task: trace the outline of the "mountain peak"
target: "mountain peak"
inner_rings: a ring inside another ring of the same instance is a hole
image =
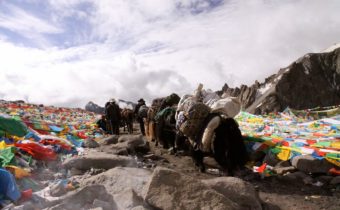
[[[282,111],[287,107],[295,109],[303,109],[312,108],[320,106],[325,106],[340,105],[340,44],[328,48],[329,52],[317,53],[310,53],[300,58],[285,68],[279,70],[278,73],[266,78],[264,83],[254,82],[256,83],[249,87],[243,84],[240,88],[230,88],[224,85],[222,91],[225,96],[230,96],[239,97],[246,111],[257,114],[264,114],[269,112]]]

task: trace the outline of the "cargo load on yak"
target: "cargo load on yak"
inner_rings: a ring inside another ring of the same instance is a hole
[[[148,111],[146,121],[149,122],[153,122],[155,119],[155,117],[161,105],[163,100],[166,98],[163,97],[161,98],[157,98],[153,100],[151,105]]]
[[[196,135],[198,134],[202,127],[204,121],[209,114],[211,110],[209,106],[205,105],[202,101],[202,96],[201,92],[203,87],[204,86],[200,84],[196,91],[194,95],[184,95],[180,100],[176,113],[176,126],[178,130],[191,139],[196,139]]]
[[[158,98],[154,99],[152,102],[150,109],[149,108],[148,119],[146,120],[150,121],[154,120],[155,117],[157,113],[161,111],[165,108],[167,107],[171,107],[175,105],[177,105],[180,100],[180,98],[177,94],[173,93],[172,94],[166,97]]]
[[[241,110],[241,103],[239,99],[235,97],[226,97],[228,98],[223,98],[216,101],[211,105],[211,112],[214,113],[219,113],[225,116],[226,117],[234,118]]]
[[[167,107],[171,107],[178,104],[180,100],[180,98],[177,94],[173,93],[172,94],[164,98],[160,106],[159,111],[160,111]]]
[[[176,124],[175,123],[172,118],[171,116],[173,116],[176,110],[172,107],[167,107],[163,109],[156,114],[154,120],[155,118],[155,122],[159,123],[163,123],[167,125],[169,127],[171,127]]]
[[[166,97],[162,98],[154,99],[152,103],[151,110],[149,110],[148,117],[149,122],[153,121],[159,124],[160,123],[165,123],[170,125],[168,126],[171,127],[170,124],[176,125],[175,119],[170,119],[170,118],[175,116],[176,108],[177,110],[177,105],[180,99],[180,98],[177,94],[173,93],[172,94]],[[165,121],[167,122],[162,122]]]
[[[241,108],[241,103],[236,97],[221,98],[215,93],[210,90],[204,90],[201,83],[195,91],[193,95],[184,95],[180,100],[176,113],[176,128],[180,131],[186,136],[194,140],[197,136],[202,131],[204,123],[210,113],[214,113],[224,118],[233,118],[240,112]],[[215,122],[208,123],[209,127],[217,127],[218,123],[216,118],[210,119]],[[212,137],[209,131],[209,135],[205,135],[204,141],[211,142],[205,139]]]
[[[173,146],[173,142],[169,143],[167,139],[175,138],[175,124],[176,126],[175,114],[180,97],[177,94],[173,93],[166,97],[162,98],[158,98],[153,100],[151,107],[148,112],[147,122],[148,132],[148,139],[156,141],[156,145],[158,145],[158,142],[162,144],[165,149],[170,145]]]
[[[219,165],[221,166],[231,174],[236,170],[244,166],[248,158],[247,152],[246,150],[238,123],[233,119],[239,112],[241,108],[241,104],[237,98],[221,98],[216,94],[210,91],[203,91],[203,85],[200,84],[193,95],[184,95],[181,99],[176,112],[176,127],[184,136],[188,137],[192,147],[192,156],[196,165],[203,172],[205,168],[203,161],[204,156],[207,155],[213,156]]]
[[[198,103],[193,103],[189,106],[187,110],[180,113],[180,118],[184,120],[183,121],[182,123],[178,125],[178,129],[186,136],[192,139],[196,139],[196,135],[198,134],[202,127],[204,121],[209,114],[211,110],[208,106],[200,102],[196,102]]]

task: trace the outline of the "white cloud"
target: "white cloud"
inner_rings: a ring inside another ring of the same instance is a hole
[[[0,14],[0,27],[3,27],[16,32],[25,33],[29,33],[27,32],[34,33],[60,33],[63,31],[62,30],[55,26],[51,25],[51,24],[40,19],[24,11],[24,10],[12,5],[1,5],[6,7],[9,11],[9,13],[5,15],[6,14]]]
[[[43,47],[50,46],[50,42],[45,37],[46,34],[55,34],[62,33],[62,29],[58,27],[55,23],[49,22],[35,16],[16,6],[9,4],[5,2],[0,2],[1,7],[5,12],[0,12],[0,29],[3,28],[18,34],[26,39],[31,40],[31,44],[33,43],[39,47]]]
[[[49,8],[40,8],[51,11],[49,19],[43,20],[17,6],[9,6],[12,12],[10,16],[0,15],[0,26],[27,36],[32,32],[33,42],[50,42],[49,34],[67,34],[69,29],[63,26],[70,25],[75,27],[72,40],[65,37],[59,38],[61,43],[70,43],[70,45],[40,45],[45,47],[38,49],[18,45],[0,33],[0,81],[2,85],[0,95],[6,99],[19,99],[28,98],[29,102],[83,107],[90,100],[102,105],[111,97],[135,101],[142,96],[150,101],[154,97],[164,96],[173,92],[183,94],[191,91],[200,81],[208,88],[218,91],[226,81],[229,85],[251,84],[256,80],[263,81],[265,77],[277,72],[279,68],[286,66],[307,52],[318,52],[339,41],[340,29],[340,3],[335,0],[324,1],[310,0],[288,1],[265,1],[261,0],[243,1],[230,0],[224,2],[217,0],[144,0],[112,0],[91,1],[87,0],[61,1],[49,0]],[[84,31],[80,23],[85,23],[91,28]]]
[[[2,85],[0,92],[3,98],[8,100],[27,99],[31,102],[36,103],[41,103],[65,106],[78,106],[83,107],[88,101],[93,100],[103,105],[106,101],[112,97],[131,100],[135,101],[142,96],[149,100],[160,95],[166,95],[174,91],[183,93],[183,85],[190,86],[188,82],[181,76],[175,72],[169,70],[163,71],[157,71],[141,66],[133,55],[128,53],[124,54],[107,53],[104,46],[90,45],[62,50],[58,49],[51,49],[47,52],[43,50],[37,49],[18,47],[4,42],[0,42],[1,51],[0,55],[6,62],[1,63],[1,71],[0,82]]]

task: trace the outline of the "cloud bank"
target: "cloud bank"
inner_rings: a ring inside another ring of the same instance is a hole
[[[112,97],[134,101],[143,96],[149,103],[153,98],[167,95],[173,92],[180,94],[191,92],[198,83],[203,83],[207,89],[219,90],[225,82],[230,86],[237,86],[241,84],[251,84],[256,80],[263,81],[265,77],[277,72],[279,68],[285,67],[302,55],[311,52],[320,52],[331,45],[340,41],[340,2],[336,0],[323,1],[313,0],[282,1],[268,0],[237,1],[233,0],[114,0],[91,1],[87,0],[47,0],[42,2],[37,0],[16,0],[12,1],[0,1],[0,81],[1,85],[0,98],[8,100],[24,99],[29,102],[60,106],[83,107],[90,100],[102,105]]]

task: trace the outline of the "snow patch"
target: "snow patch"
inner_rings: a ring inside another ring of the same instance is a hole
[[[261,102],[260,104],[256,106],[256,108],[260,107],[263,103]]]
[[[259,98],[272,87],[273,84],[271,83],[266,84],[264,87],[262,87],[257,90],[255,100],[257,100]]]
[[[280,75],[276,78],[275,78],[274,82],[277,83],[280,79],[281,81],[282,75],[283,74]]]
[[[335,44],[323,51],[322,50],[323,53],[327,52],[331,52],[338,48],[340,48],[340,43],[336,43],[338,44]]]
[[[258,92],[262,95],[272,87],[272,83],[269,83],[267,84],[263,87],[258,89]]]
[[[120,108],[124,109],[125,108],[133,110],[131,109],[133,109],[133,105],[131,104],[126,103],[121,101],[119,101],[118,104]]]

